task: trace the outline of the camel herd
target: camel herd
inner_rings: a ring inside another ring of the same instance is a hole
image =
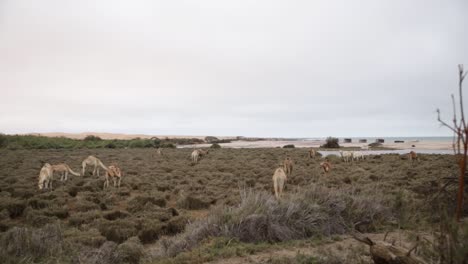
[[[84,176],[87,166],[92,166],[93,170],[92,175],[98,175],[99,177],[100,167],[106,171],[105,177],[104,188],[109,187],[109,178],[112,178],[115,188],[116,186],[120,187],[122,175],[120,168],[116,165],[112,165],[107,167],[97,158],[93,156],[88,156],[82,163],[82,167],[81,176]],[[38,186],[39,190],[52,188],[52,184],[54,172],[58,172],[61,173],[60,181],[67,181],[69,173],[76,176],[80,176],[80,174],[73,171],[67,164],[63,163],[55,165],[52,165],[46,162],[41,169],[39,176]]]
[[[97,158],[93,156],[89,156],[82,161],[82,167],[81,176],[84,176],[86,171],[86,167],[89,166],[93,167],[92,175],[99,175],[101,167],[105,172],[105,180],[103,188],[105,189],[109,187],[109,179],[113,179],[114,187],[120,187],[122,176],[122,172],[120,168],[114,164],[107,167]],[[80,176],[80,174],[73,171],[68,165],[64,163],[52,165],[46,162],[40,170],[38,186],[40,190],[52,188],[52,182],[54,173],[57,172],[61,174],[60,181],[67,181],[69,173],[76,176]],[[282,195],[286,181],[292,175],[294,163],[292,159],[288,155],[274,172],[272,180],[276,199],[280,199]],[[341,159],[345,162],[364,160],[366,156],[360,151],[340,151],[339,152]],[[205,156],[210,152],[208,150],[196,149],[191,154],[191,160],[194,165],[203,157]],[[331,171],[332,165],[329,159],[325,157],[324,161],[319,163],[320,167],[325,175]],[[408,161],[420,161],[415,151],[411,151],[408,155]],[[311,148],[308,152],[308,157],[314,160],[318,153],[315,149]],[[159,147],[156,152],[158,156],[162,156],[162,151]]]

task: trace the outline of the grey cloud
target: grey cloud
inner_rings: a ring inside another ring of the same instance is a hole
[[[445,118],[451,116],[450,94],[456,92],[458,63],[468,64],[467,2],[462,0],[446,2],[436,1],[283,1],[64,1],[0,0],[0,90],[2,95],[0,130],[7,133],[26,132],[65,131],[69,132],[94,131],[192,135],[197,134],[301,137],[335,135],[344,136],[451,135],[436,123],[434,110],[440,107]]]

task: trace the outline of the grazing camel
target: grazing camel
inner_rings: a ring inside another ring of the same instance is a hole
[[[342,158],[344,162],[348,162],[353,160],[353,152],[351,151],[344,151],[340,150],[339,152],[341,157]]]
[[[309,154],[309,158],[313,159],[315,158],[317,153],[315,149],[311,148],[308,152]]]
[[[322,168],[324,173],[328,173],[331,169],[331,164],[328,159],[325,159],[325,161],[320,163],[320,167]]]
[[[52,188],[53,172],[52,167],[49,163],[45,163],[41,169],[40,172],[38,180],[38,186],[39,190],[45,189]]]
[[[63,181],[67,181],[68,177],[68,173],[72,173],[71,174],[76,176],[80,176],[80,174],[75,172],[66,164],[64,163],[60,163],[62,164],[52,165],[53,174],[54,172],[58,172],[61,173],[61,177],[60,180]]]
[[[353,159],[357,161],[358,160],[364,160],[365,158],[364,154],[360,151],[356,151],[354,152],[353,153]]]
[[[283,162],[283,167],[285,172],[288,177],[290,177],[292,173],[293,169],[293,163],[292,159],[288,156]]]
[[[106,177],[103,188],[109,187],[109,178],[113,178],[112,179],[114,183],[114,187],[120,187],[122,176],[122,174],[120,168],[116,165],[110,165],[106,171],[106,173],[105,177]],[[118,185],[117,182],[117,177],[118,179]]]
[[[408,157],[409,161],[413,162],[412,161],[414,160],[419,161],[419,159],[416,152],[412,151],[411,150],[408,154]]]
[[[197,149],[192,152],[191,157],[193,163],[197,163],[199,159],[200,158],[208,154],[210,152],[207,150],[205,151],[201,149]]]
[[[97,174],[99,177],[99,169],[102,168],[107,171],[108,169],[99,159],[93,156],[88,156],[82,163],[82,176],[84,176],[86,168],[87,165],[91,166],[95,166],[94,167],[92,175],[95,175],[97,170]]]
[[[280,165],[280,167],[276,169],[272,178],[274,188],[275,196],[279,200],[282,195],[284,187],[284,185],[287,179],[287,176],[283,169],[283,165]]]

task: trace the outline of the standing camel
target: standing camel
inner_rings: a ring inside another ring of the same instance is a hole
[[[279,200],[282,195],[284,187],[284,185],[287,179],[287,176],[283,169],[283,165],[280,165],[280,167],[276,169],[272,178],[274,188],[275,196]]]
[[[328,173],[331,169],[331,164],[328,159],[325,159],[325,161],[320,163],[320,167],[322,168],[324,173]]]
[[[411,162],[415,160],[418,161],[419,161],[419,159],[416,152],[412,151],[411,150],[408,154],[408,158],[410,162],[411,160]]]
[[[73,171],[67,164],[63,163],[55,165],[52,165],[53,174],[54,172],[58,172],[61,173],[61,177],[60,180],[63,181],[67,181],[68,177],[68,173],[72,173],[71,174],[76,176],[80,176],[80,174]]]
[[[53,172],[52,167],[49,163],[45,163],[41,169],[40,172],[38,180],[38,186],[39,190],[45,189],[52,188]]]
[[[287,156],[283,162],[283,167],[285,172],[288,177],[290,177],[292,173],[293,169],[293,163],[292,159],[288,156],[288,158]]]
[[[309,157],[310,159],[314,159],[315,158],[317,153],[315,149],[311,148],[308,152],[309,153]]]
[[[99,177],[99,169],[102,168],[107,171],[108,169],[99,159],[93,156],[88,156],[82,163],[82,176],[84,176],[86,168],[87,165],[91,166],[95,166],[94,167],[92,175],[96,175],[96,170]]]
[[[205,151],[201,149],[197,149],[192,152],[191,157],[193,163],[198,163],[199,158],[200,158],[208,154],[209,151],[207,150]]]
[[[114,187],[120,187],[121,180],[122,178],[122,174],[120,168],[116,165],[110,165],[107,170],[106,173],[105,177],[106,177],[103,188],[109,187],[109,178],[112,178],[114,185]],[[118,185],[117,182],[117,177],[118,179]]]

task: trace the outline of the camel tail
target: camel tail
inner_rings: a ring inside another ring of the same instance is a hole
[[[70,173],[75,176],[80,176],[80,174],[76,172],[74,172],[69,166],[68,169],[69,173]]]
[[[99,167],[100,165],[103,169],[107,171],[108,169],[101,161],[97,162],[99,163]]]

